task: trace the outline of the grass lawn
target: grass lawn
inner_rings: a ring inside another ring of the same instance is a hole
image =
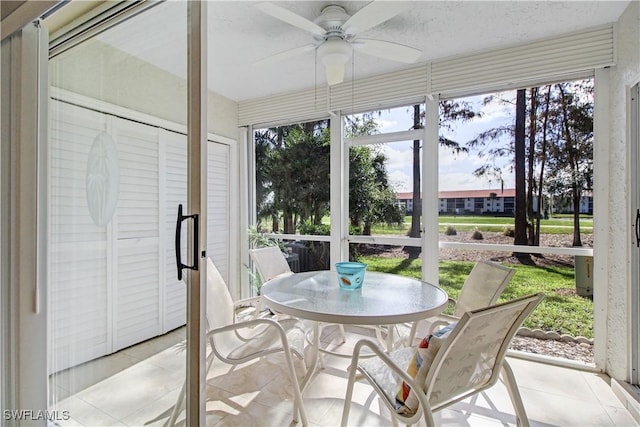
[[[575,295],[574,269],[570,268],[525,266],[521,265],[506,265],[516,269],[516,273],[500,298],[499,302],[542,291],[547,296],[526,321],[524,326],[534,329],[539,329],[593,339],[593,303],[591,299]],[[387,258],[368,256],[358,258],[359,261],[367,263],[369,270],[403,275],[419,279],[421,275],[421,259]],[[440,285],[454,300],[458,295],[466,277],[473,267],[474,262],[452,261],[441,261],[439,265],[440,277]]]
[[[453,226],[459,231],[472,231],[477,228],[481,231],[488,231],[501,232],[507,227],[514,227],[514,217],[497,217],[475,216],[439,216],[440,231],[444,231],[447,226]],[[541,232],[548,234],[573,234],[573,217],[559,216],[541,220]],[[593,233],[593,220],[591,216],[580,216],[580,229],[582,233]],[[411,220],[407,216],[409,225]]]
[[[513,227],[514,221],[513,217],[470,216],[439,216],[439,231],[443,233],[448,226],[452,226],[458,231],[473,231],[477,229],[481,231],[500,232],[504,231],[505,227]],[[541,222],[541,232],[548,234],[573,234],[573,219],[571,215],[565,216],[554,216]],[[390,226],[382,224],[372,226],[372,234],[377,235],[406,235],[410,227],[411,221],[411,216],[405,216],[403,225],[397,226]],[[581,233],[593,233],[593,220],[591,216],[581,215],[580,220],[580,225]]]

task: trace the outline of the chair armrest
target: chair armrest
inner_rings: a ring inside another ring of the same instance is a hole
[[[234,302],[234,307],[236,315],[234,318],[234,322],[236,323],[247,320],[257,318],[267,313],[263,308],[262,300],[260,296],[241,299]],[[247,308],[247,311],[242,310],[243,308]]]
[[[363,347],[367,347],[387,366],[413,389],[416,390],[422,390],[423,386],[419,384],[402,368],[395,364],[386,352],[374,343],[366,339],[362,339],[357,342],[354,348],[350,369],[357,369],[361,351]],[[362,372],[366,374],[361,368]]]
[[[207,339],[214,339],[216,335],[217,335],[229,332],[234,332],[243,342],[250,342],[252,337],[241,337],[241,329],[247,329],[253,332],[254,339],[269,328],[274,328],[278,334],[282,347],[286,352],[290,353],[290,349],[286,333],[283,327],[275,320],[263,318],[254,319],[238,323],[231,324],[208,331],[207,335]],[[231,359],[227,356],[218,352],[214,344],[212,349],[218,358],[229,363],[241,363],[252,359],[256,356],[252,354],[240,359]],[[266,326],[257,334],[255,334],[255,329],[259,326]]]
[[[284,334],[284,328],[276,321],[271,319],[259,318],[253,319],[228,325],[214,329],[213,329],[207,333],[208,336],[212,336],[218,334],[231,331],[235,331],[246,328],[247,329],[252,329],[259,325],[265,325],[277,328],[279,330]]]
[[[433,334],[436,330],[440,328],[459,321],[459,318],[451,315],[441,314],[430,324],[428,331],[428,335]]]
[[[256,297],[251,297],[238,300],[234,302],[234,305],[238,307],[239,306],[249,306],[254,305],[260,303],[261,297],[259,296],[254,296]]]

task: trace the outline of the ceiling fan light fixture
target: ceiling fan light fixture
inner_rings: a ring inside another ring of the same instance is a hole
[[[341,83],[344,81],[345,69],[346,64],[349,59],[351,52],[350,44],[341,39],[328,39],[318,47],[318,56],[324,65],[327,82],[329,86]]]

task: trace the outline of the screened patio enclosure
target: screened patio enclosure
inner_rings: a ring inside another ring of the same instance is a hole
[[[633,2],[553,3],[497,3],[491,13],[476,2],[448,7],[444,2],[411,2],[410,8],[363,36],[419,47],[423,54],[414,64],[402,64],[355,53],[345,65],[345,81],[327,86],[325,71],[313,52],[275,66],[253,64],[266,56],[314,42],[306,33],[259,11],[253,2],[208,2],[209,66],[207,168],[208,204],[208,255],[213,257],[236,299],[252,295],[247,231],[256,222],[255,156],[253,134],[258,129],[322,119],[330,122],[330,235],[321,237],[282,236],[294,240],[322,240],[330,246],[329,265],[349,257],[349,245],[372,240],[349,234],[347,164],[349,147],[380,142],[346,138],[343,122],[348,115],[388,108],[422,104],[426,117],[425,128],[380,138],[422,141],[422,236],[397,240],[375,237],[372,243],[415,246],[421,249],[423,280],[438,283],[438,185],[438,145],[440,100],[591,77],[595,81],[594,141],[594,266],[595,368],[620,382],[637,383],[640,302],[627,296],[638,295],[638,250],[633,241],[638,200],[636,166],[638,117],[631,90],[640,80],[640,4]],[[172,31],[175,22],[186,23],[186,15],[162,15],[163,3],[148,9],[146,17],[158,20],[143,30],[130,18],[61,54],[55,49],[83,23],[110,11],[105,3],[95,10],[77,9],[80,2],[71,2],[40,22],[50,35],[50,136],[48,166],[47,258],[39,260],[39,267],[46,271],[49,306],[48,332],[52,337],[64,330],[64,340],[53,340],[51,350],[63,356],[47,359],[50,374],[119,350],[181,326],[185,320],[184,287],[175,278],[172,243],[175,214],[171,206],[186,199],[186,61],[172,61],[177,46],[184,48],[188,31]],[[102,131],[108,134],[118,154],[120,196],[112,223],[95,233],[77,226],[94,222],[89,211],[75,218],[67,215],[69,207],[85,196],[86,162],[69,162],[87,156]],[[311,20],[320,14],[324,2],[281,2],[277,4]],[[453,27],[468,22],[469,13],[485,24],[455,32]],[[502,30],[485,25],[495,20],[498,9],[506,25]],[[352,15],[367,2],[345,2],[344,7]],[[149,50],[141,47],[143,37],[155,41],[162,49]],[[87,278],[98,276],[100,287],[87,287]],[[545,25],[521,24],[534,15]],[[130,82],[125,85],[116,82],[126,74]],[[82,246],[90,240],[97,253]],[[94,77],[107,84],[95,86]]]

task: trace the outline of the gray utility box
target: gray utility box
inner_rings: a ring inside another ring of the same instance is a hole
[[[588,297],[593,297],[593,256],[574,256],[574,272],[576,288],[576,291],[579,296]]]

